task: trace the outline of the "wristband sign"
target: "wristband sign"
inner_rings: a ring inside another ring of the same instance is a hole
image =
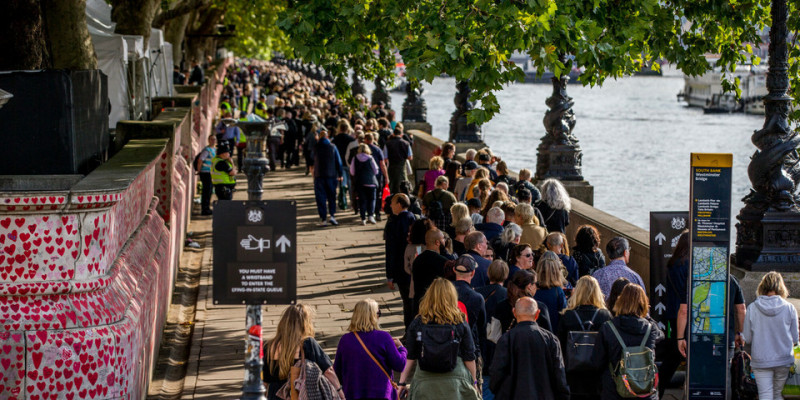
[[[297,257],[296,228],[296,201],[274,201],[220,201],[215,204],[213,216],[213,304],[294,304],[296,300],[296,261]]]
[[[691,194],[690,277],[688,290],[690,294],[687,382],[688,382],[688,400],[725,400],[728,386],[728,321],[727,308],[730,236],[732,154],[708,154],[692,153],[691,158]]]

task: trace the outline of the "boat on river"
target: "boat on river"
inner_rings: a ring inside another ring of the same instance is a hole
[[[766,68],[761,66],[745,65],[739,65],[733,73],[722,73],[719,67],[700,76],[684,76],[685,84],[683,91],[677,95],[679,101],[684,101],[690,107],[701,107],[707,113],[722,113],[743,112],[755,114],[764,114],[763,97],[767,94],[766,85]],[[740,78],[741,98],[736,98],[735,92],[724,92],[722,85],[722,77],[733,78]]]

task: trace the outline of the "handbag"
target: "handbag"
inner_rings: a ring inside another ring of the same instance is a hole
[[[782,392],[783,395],[800,395],[800,345],[793,347],[794,362],[790,369],[789,377],[786,382]]]
[[[340,210],[346,210],[348,209],[348,205],[347,194],[349,190],[348,186],[342,182],[342,183],[339,184],[338,201],[338,206]]]
[[[491,341],[491,342],[496,344],[502,336],[503,332],[502,331],[502,326],[500,321],[496,318],[492,317],[490,322],[486,328],[486,336],[487,340]]]
[[[290,367],[290,373],[287,381],[279,390],[276,394],[279,398],[286,400],[299,400],[299,393],[294,384],[300,377],[304,370],[305,360],[303,349],[301,345],[300,352],[300,359],[295,364]]]
[[[413,170],[409,161],[410,160],[406,160],[405,163],[406,174],[408,175],[412,175],[413,174]]]
[[[362,347],[369,356],[385,375],[391,384],[395,391],[398,400],[400,400],[400,391],[398,385],[394,382],[392,378],[385,369],[381,363],[377,361],[377,360],[368,349],[360,337],[357,332],[353,332],[354,335],[359,342]]]

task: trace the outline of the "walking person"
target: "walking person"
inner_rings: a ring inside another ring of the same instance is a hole
[[[458,304],[458,295],[453,284],[442,278],[437,278],[431,285],[420,303],[419,313],[408,328],[406,333],[408,353],[406,366],[401,375],[398,386],[405,387],[413,375],[413,379],[408,390],[410,400],[443,400],[479,400],[479,390],[476,373],[475,346],[472,335]]]
[[[275,336],[267,342],[265,347],[263,380],[268,385],[267,400],[279,400],[278,393],[287,382],[290,376],[290,370],[298,360],[303,359],[316,363],[326,378],[336,389],[340,399],[345,399],[342,389],[331,362],[329,358],[314,338],[313,315],[313,309],[305,304],[289,305],[281,315]]]
[[[391,198],[390,207],[393,214],[387,222],[384,231],[386,262],[386,269],[387,285],[390,290],[399,290],[403,304],[404,326],[408,327],[414,318],[413,309],[413,299],[410,295],[411,275],[405,271],[405,253],[409,229],[415,220],[414,214],[408,211],[411,202],[406,194],[396,194]]]
[[[388,161],[388,169],[390,192],[394,194],[400,192],[400,183],[408,180],[406,174],[406,161],[412,160],[412,154],[411,145],[403,138],[402,131],[396,130],[393,135],[389,137],[384,146],[384,152]]]
[[[201,215],[212,215],[212,211],[210,205],[211,196],[214,188],[211,176],[212,165],[212,161],[216,156],[216,136],[213,134],[208,137],[208,144],[197,157],[195,167],[198,172],[202,184],[201,203]]]
[[[372,157],[370,147],[363,143],[358,146],[358,153],[353,159],[350,165],[350,173],[354,177],[353,183],[358,193],[358,197],[360,204],[359,210],[361,217],[361,224],[366,225],[368,219],[370,224],[376,224],[375,213],[375,197],[377,192],[378,184],[377,176],[380,171],[378,166]]]
[[[315,146],[314,151],[315,158],[314,165],[314,186],[315,198],[319,215],[321,220],[319,226],[323,227],[329,224],[338,226],[338,222],[335,218],[336,206],[336,190],[337,182],[341,182],[343,178],[343,171],[341,158],[337,149],[328,139],[327,131],[319,131],[319,139]]]
[[[372,399],[397,400],[397,390],[394,386],[393,371],[402,371],[406,362],[407,351],[398,339],[392,337],[388,332],[380,330],[379,321],[381,312],[376,301],[372,299],[365,299],[356,303],[347,333],[342,336],[337,347],[334,368],[337,376],[342,383],[344,394],[347,399]]]
[[[744,323],[743,340],[751,344],[751,367],[757,383],[760,400],[784,399],[781,394],[790,369],[794,362],[793,348],[798,342],[798,319],[796,310],[792,304],[785,300],[789,294],[782,277],[779,273],[772,271],[764,275],[757,289],[758,298],[748,306]]]
[[[570,349],[568,348],[570,332],[583,331],[597,332],[606,322],[612,319],[612,315],[605,307],[602,293],[596,280],[590,276],[585,276],[579,279],[558,324],[557,333],[564,355],[565,363],[569,360],[568,353]],[[597,370],[591,369],[571,372],[568,363],[566,377],[571,391],[570,400],[593,400],[598,398],[600,394],[600,376]]]
[[[643,288],[635,284],[630,284],[625,287],[617,300],[613,310],[616,316],[600,328],[592,357],[592,362],[597,369],[602,371],[602,383],[601,400],[620,400],[629,396],[623,397],[618,392],[618,388],[615,382],[614,375],[620,373],[620,360],[629,354],[625,349],[643,346],[653,352],[657,343],[664,338],[663,333],[655,323],[648,319],[649,303]],[[657,375],[653,355],[651,359],[653,372],[651,379],[652,388],[649,394],[636,393],[636,397],[654,400],[658,400],[658,393],[656,385]]]
[[[236,184],[235,174],[236,170],[231,159],[231,155],[229,147],[223,144],[218,147],[216,156],[211,161],[211,179],[216,195],[219,200],[232,200]]]
[[[542,196],[542,200],[537,205],[544,218],[544,223],[548,232],[566,232],[566,226],[569,225],[569,213],[571,209],[571,199],[566,189],[559,180],[551,178],[544,181],[541,186]]]
[[[496,347],[490,370],[491,381],[489,386],[498,400],[515,400],[519,399],[542,400],[570,400],[570,390],[567,383],[562,355],[558,339],[550,332],[540,327],[536,321],[540,312],[534,299],[523,297],[516,300],[513,310],[517,325],[501,337]]]

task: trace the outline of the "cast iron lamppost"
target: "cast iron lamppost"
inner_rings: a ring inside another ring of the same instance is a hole
[[[353,96],[359,95],[365,95],[366,91],[360,78],[355,71],[353,71],[352,76],[352,81],[351,88]]]
[[[418,84],[407,80],[405,90],[407,96],[402,106],[402,122],[427,122],[427,106],[425,100],[422,98],[423,88]]]
[[[552,77],[553,94],[545,101],[549,109],[546,113],[543,121],[546,131],[538,147],[536,177],[537,181],[552,178],[556,178],[563,181],[584,181],[581,170],[582,164],[582,151],[576,137],[572,134],[576,121],[573,109],[574,101],[567,93],[568,73],[560,77]],[[558,59],[565,65],[571,65],[571,61],[562,54]]]
[[[383,77],[377,76],[374,81],[375,87],[372,93],[371,98],[371,104],[375,105],[380,102],[384,102],[384,109],[391,110],[391,97],[386,88],[386,85]]]
[[[251,122],[237,121],[236,123],[247,137],[247,150],[243,167],[248,183],[248,200],[257,201],[262,200],[263,190],[263,177],[269,170],[265,152],[265,143],[268,137],[280,129],[286,129],[286,123],[272,120],[264,122]],[[241,400],[266,400],[265,394],[266,390],[262,381],[262,374],[263,362],[261,358],[262,346],[262,307],[260,303],[255,305],[247,305],[246,318],[247,338],[245,342],[245,375]]]
[[[752,185],[750,193],[743,198],[745,205],[737,217],[736,262],[738,266],[755,271],[796,271],[800,258],[800,200],[795,193],[800,179],[800,159],[797,149],[800,144],[800,136],[791,130],[788,118],[792,98],[788,96],[789,85],[788,70],[787,24],[788,10],[786,0],[772,0],[770,37],[767,82],[768,95],[764,97],[765,111],[765,122],[762,129],[754,132],[750,139],[757,148],[748,167],[748,175]]]
[[[482,135],[481,126],[468,122],[466,113],[474,108],[473,104],[470,100],[471,89],[469,87],[468,81],[458,81],[456,84],[457,91],[454,97],[454,102],[456,109],[452,115],[450,123],[450,130],[449,141],[455,143],[482,142]]]

